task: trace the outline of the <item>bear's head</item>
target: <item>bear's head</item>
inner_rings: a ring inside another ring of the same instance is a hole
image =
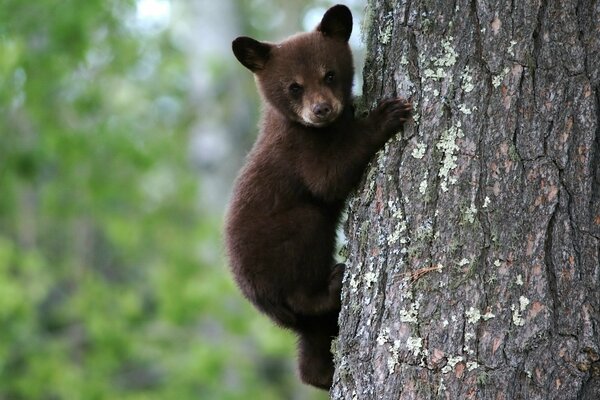
[[[278,44],[260,42],[248,37],[239,37],[233,41],[232,46],[235,56],[242,64],[253,72],[263,99],[287,118],[310,127],[324,127],[335,121],[342,114],[344,107],[350,103],[353,77],[353,66],[352,55],[348,42],[352,29],[352,14],[346,6],[337,5],[327,10],[317,28],[311,32],[297,34]]]

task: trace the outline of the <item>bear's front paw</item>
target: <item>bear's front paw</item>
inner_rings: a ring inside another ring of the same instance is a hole
[[[381,101],[375,110],[375,114],[379,121],[378,121],[383,131],[390,135],[398,132],[405,122],[411,117],[412,109],[412,103],[406,99],[398,98],[388,99]]]

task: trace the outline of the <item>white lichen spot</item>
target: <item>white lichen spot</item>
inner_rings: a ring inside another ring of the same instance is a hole
[[[522,276],[521,274],[518,274],[516,278],[516,283],[518,286],[522,286],[524,282],[523,283]]]
[[[443,367],[441,371],[443,374],[447,374],[448,372],[452,371],[455,366],[460,362],[464,360],[462,356],[452,356],[448,358],[447,364]]]
[[[511,305],[511,309],[513,312],[512,316],[513,322],[516,326],[523,326],[525,322],[522,316],[523,310],[524,312],[530,302],[526,297],[522,296],[520,296],[519,301],[519,307],[515,304]]]
[[[364,280],[367,287],[368,288],[370,288],[371,287],[373,283],[377,282],[377,277],[375,273],[373,272],[368,272],[364,274]]]
[[[512,56],[514,56],[514,47],[517,43],[517,41],[512,40],[509,42],[508,53]]]
[[[463,84],[463,90],[468,93],[472,91],[474,89],[474,85],[469,81]],[[469,78],[471,78],[470,76]]]
[[[439,385],[437,391],[437,396],[440,397],[446,389],[446,387],[444,384],[444,382],[443,377],[440,377],[440,380]]]
[[[400,232],[398,229],[395,229],[387,238],[387,243],[390,245],[392,245],[399,241],[401,233]]]
[[[494,266],[499,267],[501,266],[501,261],[498,259],[497,258],[494,262]]]
[[[449,322],[446,318],[442,323],[443,326],[446,327],[449,325]]]
[[[416,113],[412,115],[412,119],[415,125],[419,125],[418,124],[420,118],[420,114]],[[419,133],[422,135],[422,132]]]
[[[412,291],[408,290],[404,291],[400,294],[400,299],[403,300],[405,299],[412,300],[414,296],[413,295]]]
[[[409,351],[412,351],[414,356],[418,356],[420,354],[422,346],[422,338],[418,337],[409,337],[407,340],[406,345]]]
[[[392,216],[393,218],[401,220],[403,219],[403,215],[401,210],[400,209],[396,209],[393,213]],[[399,227],[400,232],[403,232],[406,228],[405,224],[406,223],[402,222],[400,228]]]
[[[426,193],[428,185],[428,172],[426,171],[423,179],[419,185],[419,193],[423,194],[424,195]]]
[[[443,79],[445,76],[444,69],[440,68],[435,69],[427,68],[423,71],[423,76],[428,79],[439,80]]]
[[[357,279],[356,281],[356,276],[354,273],[352,276],[351,274],[349,285],[350,285],[350,289],[352,293],[356,293],[359,285]]]
[[[415,302],[410,304],[410,308],[408,309],[409,310],[405,309],[400,310],[400,320],[401,322],[410,323],[417,323],[418,321],[418,314],[419,302],[418,300]]]
[[[425,153],[426,149],[426,144],[424,143],[418,142],[413,150],[411,154],[415,159],[422,159]]]
[[[459,267],[462,267],[466,265],[470,264],[471,261],[465,258],[462,259],[457,263]]]
[[[481,318],[485,321],[486,321],[492,318],[495,318],[495,315],[493,313],[489,312],[487,313],[482,315]]]
[[[529,304],[530,304],[530,300],[523,296],[520,296],[519,300],[520,310],[523,311],[524,311]]]
[[[389,328],[385,327],[380,332],[376,340],[378,344],[378,345],[382,346],[383,345],[390,340],[389,337]]]
[[[461,104],[459,107],[459,111],[466,115],[468,115],[472,114],[472,110],[468,108],[465,104]],[[475,110],[476,110],[476,107],[472,108]]]
[[[379,42],[382,44],[387,44],[390,40],[393,27],[394,26],[390,23],[388,23],[383,26],[384,27],[380,27],[379,34]]]
[[[470,361],[466,363],[467,370],[470,371],[471,371],[479,367],[479,364],[477,362],[473,361]]]
[[[489,206],[490,202],[490,199],[487,195],[484,199],[484,204],[483,202],[482,208],[487,208]]]
[[[473,307],[469,307],[471,308],[465,312],[465,316],[467,317],[467,322],[473,324],[477,323],[481,318],[481,314],[479,309]]]
[[[522,326],[524,325],[524,321],[522,317],[520,312],[514,303],[513,305],[511,305],[512,314],[512,318],[514,325],[518,326]]]

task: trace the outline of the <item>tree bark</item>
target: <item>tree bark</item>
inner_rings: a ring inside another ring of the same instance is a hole
[[[411,97],[417,111],[400,138],[391,141],[372,163],[363,184],[349,203],[347,229],[349,261],[344,284],[339,340],[336,344],[336,373],[331,394],[334,399],[600,399],[600,1],[543,0],[539,1],[397,1],[371,0],[365,18],[367,57],[364,72],[364,100],[372,106],[381,98],[394,96]]]

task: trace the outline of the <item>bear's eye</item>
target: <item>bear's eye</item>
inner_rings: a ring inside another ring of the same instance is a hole
[[[333,83],[333,82],[335,78],[335,72],[333,71],[328,71],[325,76],[324,79],[325,82],[328,83]]]
[[[288,88],[289,91],[292,95],[297,96],[301,94],[303,90],[303,87],[299,84],[295,82],[291,84],[290,84]]]

